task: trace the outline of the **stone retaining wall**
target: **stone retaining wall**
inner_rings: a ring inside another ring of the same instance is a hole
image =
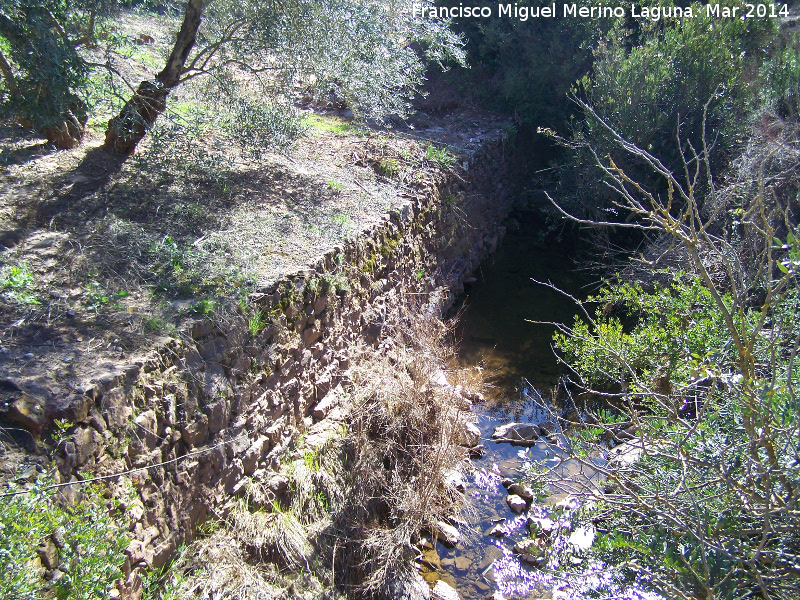
[[[480,262],[497,248],[506,230],[501,225],[512,205],[506,177],[507,152],[502,139],[488,144],[458,169],[443,174],[376,226],[327,253],[308,269],[257,290],[248,307],[227,306],[212,317],[197,321],[182,339],[171,339],[153,353],[98,381],[81,396],[74,397],[68,411],[76,425],[57,453],[61,481],[76,480],[78,471],[99,476],[129,472],[111,479],[109,486],[130,517],[133,540],[127,552],[126,577],[137,567],[162,567],[180,545],[191,540],[195,527],[239,492],[248,476],[260,481],[279,495],[287,483],[278,471],[282,456],[297,443],[301,434],[305,445],[320,445],[337,420],[340,384],[348,382],[349,344],[360,337],[377,347],[389,333],[384,326],[387,309],[413,297],[419,310],[444,311],[451,305]],[[70,486],[65,494],[79,494],[79,486]]]

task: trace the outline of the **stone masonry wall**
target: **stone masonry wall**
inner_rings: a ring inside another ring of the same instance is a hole
[[[339,384],[348,380],[349,344],[360,336],[377,346],[386,334],[383,325],[387,307],[404,294],[421,299],[423,309],[443,311],[450,307],[479,263],[496,249],[506,230],[500,225],[512,207],[506,179],[506,149],[502,140],[488,143],[465,164],[423,185],[402,209],[386,216],[379,225],[327,253],[308,269],[261,288],[252,296],[247,315],[260,310],[261,319],[253,322],[235,305],[195,323],[182,339],[175,339],[116,373],[110,373],[72,400],[69,413],[76,425],[57,453],[61,482],[76,481],[78,472],[101,476],[128,472],[108,482],[130,518],[133,540],[127,552],[126,576],[138,567],[162,567],[180,545],[190,540],[197,525],[239,491],[248,477],[255,478],[280,495],[287,481],[277,472],[282,455],[303,435],[305,445],[321,445],[336,423]],[[64,488],[66,494],[79,494],[78,485]]]

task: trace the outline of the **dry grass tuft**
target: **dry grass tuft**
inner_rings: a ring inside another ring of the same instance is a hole
[[[334,517],[334,524],[343,543],[336,560],[342,564],[350,577],[338,581],[351,587],[352,595],[363,597],[391,597],[398,592],[397,582],[413,580],[415,550],[412,545],[422,531],[435,529],[437,521],[446,520],[461,510],[464,498],[445,483],[446,474],[463,464],[465,452],[457,443],[458,427],[453,421],[462,417],[455,398],[449,390],[432,382],[435,373],[448,358],[447,327],[435,318],[399,319],[391,324],[393,344],[380,355],[368,350],[364,359],[353,366],[351,375],[354,386],[349,431],[340,448],[349,462],[346,474],[347,503]],[[407,306],[403,314],[424,314]]]
[[[250,564],[246,559],[246,553],[241,543],[226,530],[220,530],[209,537],[192,545],[183,557],[179,558],[173,566],[165,584],[162,596],[176,599],[203,598],[213,598],[221,600],[270,600],[281,597],[283,589],[275,584],[274,573]]]
[[[258,557],[265,562],[273,562],[282,567],[293,569],[304,567],[308,568],[308,560],[314,550],[308,540],[308,533],[304,525],[292,511],[281,511],[276,504],[273,512],[258,511],[250,512],[244,507],[232,513],[231,525],[237,539],[249,549],[251,554]]]
[[[269,509],[255,509],[260,503],[241,502],[228,513],[223,529],[192,545],[172,570],[188,574],[176,597],[245,598],[398,598],[422,582],[413,561],[418,553],[413,545],[424,531],[435,531],[436,523],[458,514],[463,509],[464,497],[446,482],[447,475],[465,465],[466,451],[458,445],[459,421],[466,418],[459,408],[459,398],[448,388],[431,381],[452,352],[446,341],[451,329],[434,317],[411,320],[401,315],[425,313],[406,306],[396,306],[383,326],[388,334],[377,350],[364,342],[351,369],[349,413],[340,434],[317,452],[300,447],[283,469],[289,480],[290,498],[282,505],[275,501]],[[253,489],[254,498],[264,495]]]

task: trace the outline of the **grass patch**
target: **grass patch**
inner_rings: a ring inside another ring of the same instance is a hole
[[[161,331],[165,326],[165,322],[160,318],[149,315],[144,315],[142,318],[142,323],[145,329],[145,330],[155,332]]]
[[[260,332],[264,329],[266,325],[266,321],[264,315],[262,311],[257,311],[254,315],[249,318],[248,323],[248,329],[250,334],[253,338],[257,337]]]
[[[306,450],[303,454],[303,459],[305,466],[313,473],[317,473],[320,469],[320,465],[318,452],[311,450]]]
[[[192,305],[191,311],[190,312],[194,314],[207,316],[213,313],[216,308],[217,304],[214,300],[206,299],[204,298]]]
[[[40,305],[41,303],[34,289],[35,287],[34,278],[27,265],[22,264],[18,266],[11,266],[5,270],[0,281],[0,287],[10,295],[12,299],[21,304],[28,305]]]
[[[124,290],[114,293],[109,293],[104,290],[99,282],[93,281],[86,286],[84,294],[84,303],[87,309],[96,313],[111,303],[115,308],[122,310],[123,308],[119,301],[129,296],[128,292]]]
[[[312,113],[305,115],[302,119],[302,124],[306,127],[312,130],[328,132],[339,134],[343,134],[351,132],[354,128],[352,123],[339,117]]]
[[[450,167],[455,163],[456,158],[445,146],[441,146],[432,143],[427,145],[425,156],[426,160],[444,167]]]
[[[333,213],[331,219],[333,224],[339,228],[345,237],[349,234],[351,222],[350,217],[346,214],[342,212],[337,211]]]
[[[375,171],[380,175],[389,178],[395,177],[399,171],[399,162],[393,158],[383,158],[376,163],[374,167]]]

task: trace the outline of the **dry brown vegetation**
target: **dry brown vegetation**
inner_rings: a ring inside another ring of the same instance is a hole
[[[212,592],[219,598],[314,598],[324,591],[325,597],[401,598],[411,587],[424,585],[413,560],[420,554],[414,545],[424,532],[435,533],[438,521],[451,521],[463,508],[463,495],[446,481],[449,473],[465,468],[466,450],[458,445],[459,422],[469,417],[463,410],[463,399],[450,388],[431,381],[450,355],[449,326],[433,317],[412,319],[407,315],[423,313],[404,306],[388,321],[392,335],[376,350],[370,345],[360,345],[350,375],[348,411],[337,434],[317,451],[297,442],[297,450],[288,456],[281,469],[289,479],[289,496],[265,501],[270,492],[252,488],[219,522],[217,531],[189,547],[174,564],[166,578],[166,591],[178,597],[205,597]]]

